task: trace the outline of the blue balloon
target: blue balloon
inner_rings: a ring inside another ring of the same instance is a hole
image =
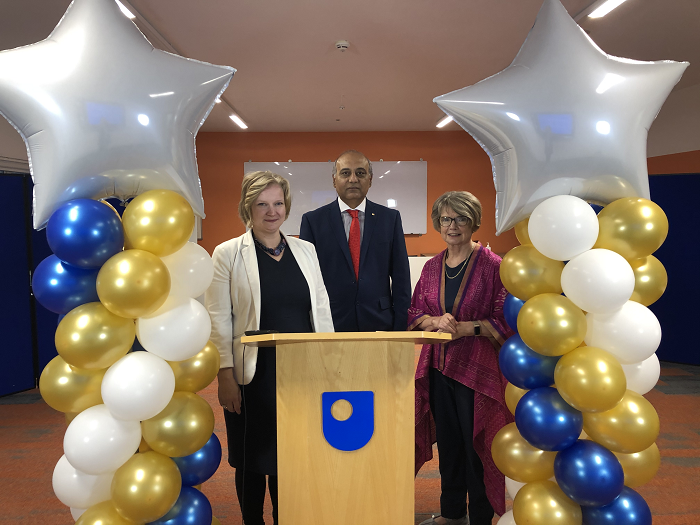
[[[192,486],[200,484],[209,479],[217,470],[221,461],[222,453],[222,448],[218,437],[213,433],[211,438],[201,449],[190,455],[182,457],[176,457],[172,458],[179,468],[182,478],[183,485],[188,486]]]
[[[503,309],[504,315],[506,322],[511,329],[517,332],[517,320],[518,314],[524,303],[522,300],[517,298],[511,294],[507,294],[504,304]]]
[[[213,515],[211,504],[205,495],[201,492],[193,487],[183,486],[178,499],[169,512],[161,518],[148,525],[210,525],[212,521]]]
[[[640,494],[628,487],[623,487],[622,492],[618,498],[608,505],[596,507],[581,507],[583,516],[583,523],[586,525],[652,525],[652,514],[645,500]]]
[[[522,389],[532,389],[549,386],[554,383],[554,369],[561,356],[545,356],[534,351],[524,343],[519,335],[515,334],[506,341],[499,352],[499,363],[502,373],[510,383]]]
[[[561,451],[571,446],[577,441],[583,427],[583,420],[581,412],[567,404],[555,388],[544,387],[529,391],[518,402],[515,414],[516,425],[523,438],[535,447],[548,451]]]
[[[596,214],[600,213],[600,211],[605,207],[600,205],[592,203],[589,203],[589,204]]]
[[[79,268],[100,268],[105,261],[123,249],[124,241],[124,236],[122,224],[116,213],[108,206],[97,201],[89,199],[76,199],[68,202],[55,211],[47,223],[46,233],[49,246],[59,259]]]
[[[32,291],[38,302],[47,309],[58,314],[66,314],[76,307],[86,303],[99,301],[96,289],[96,280],[99,269],[85,269],[72,266],[63,262],[55,255],[51,255],[42,261],[37,267],[32,277]]]
[[[604,447],[592,441],[586,440],[580,440],[568,448],[557,453],[554,464],[555,478],[561,489],[567,496],[580,505],[597,507],[607,505],[614,501],[620,494],[623,488],[624,476],[622,467],[615,455]]]

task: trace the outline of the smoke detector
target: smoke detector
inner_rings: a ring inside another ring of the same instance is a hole
[[[340,40],[335,43],[336,49],[340,50],[342,52],[346,51],[349,47],[350,43],[346,40]]]

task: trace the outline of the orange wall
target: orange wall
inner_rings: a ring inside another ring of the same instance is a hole
[[[450,190],[469,190],[481,200],[484,209],[481,229],[473,237],[486,245],[487,240],[495,252],[503,254],[516,245],[517,241],[512,231],[495,237],[495,191],[488,156],[468,134],[462,131],[436,131],[432,132],[358,132],[336,133],[200,133],[197,138],[197,156],[207,218],[203,222],[203,238],[200,243],[210,252],[220,243],[243,233],[245,229],[237,215],[237,210],[245,161],[266,162],[291,159],[295,162],[325,162],[336,157],[345,149],[358,149],[372,160],[377,171],[377,160],[393,161],[402,160],[410,161],[426,160],[428,168],[428,218],[433,201],[443,193]],[[406,240],[409,255],[431,254],[444,250],[444,242],[430,224],[426,235],[407,235]],[[327,185],[332,187],[330,170]],[[371,201],[372,193],[371,188],[368,196]]]
[[[648,167],[648,171],[650,175],[680,174],[700,173],[700,150],[653,157],[647,159]]]

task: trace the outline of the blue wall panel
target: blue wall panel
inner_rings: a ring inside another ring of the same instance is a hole
[[[0,208],[0,245],[2,249],[0,260],[0,278],[2,284],[0,298],[0,333],[2,337],[0,352],[2,359],[0,367],[0,396],[35,387],[29,285],[29,266],[25,217],[24,176],[0,175],[0,194],[3,198]]]
[[[669,220],[669,233],[665,242],[654,255],[664,264],[668,274],[668,288],[662,297],[650,307],[660,321],[662,330],[662,340],[657,354],[660,360],[700,365],[700,350],[694,332],[700,318],[700,206],[698,205],[700,193],[700,173],[687,175],[667,175],[650,177],[651,199],[663,208]]]

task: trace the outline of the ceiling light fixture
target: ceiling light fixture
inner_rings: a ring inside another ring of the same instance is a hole
[[[450,122],[453,120],[452,116],[447,115],[439,121],[436,125],[437,128],[441,128],[445,126]]]
[[[135,15],[118,0],[115,0],[123,14],[129,18],[130,19],[134,19]]]
[[[608,0],[593,11],[587,16],[590,18],[600,18],[606,15],[627,0]]]
[[[230,115],[230,119],[234,121],[241,129],[248,129],[248,127],[244,121],[238,116],[234,114]]]

